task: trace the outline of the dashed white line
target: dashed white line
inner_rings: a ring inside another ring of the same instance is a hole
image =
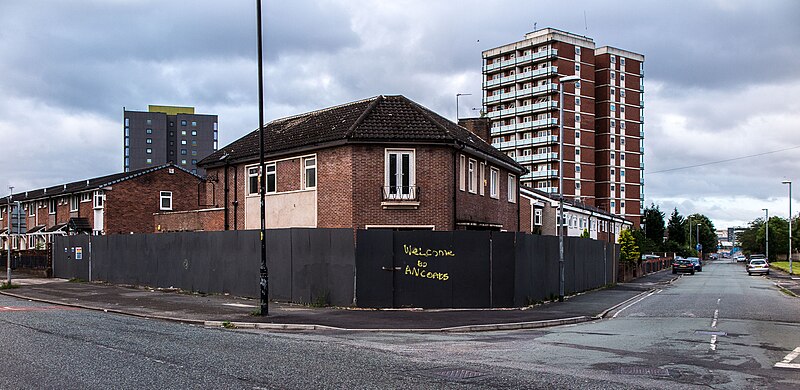
[[[650,296],[656,293],[662,289],[659,289],[659,290],[651,292],[643,297],[625,306],[616,312],[612,317],[612,318],[616,318],[621,312],[641,301]]]
[[[711,337],[710,346],[710,350],[715,352],[716,348],[717,335],[712,335]]]
[[[719,305],[720,304],[721,298],[718,298],[717,301],[717,305]]]
[[[797,347],[790,353],[784,357],[782,361],[775,364],[774,367],[783,368],[787,368],[800,369],[800,364],[796,363],[791,363],[794,359],[800,356],[800,347]]]
[[[718,320],[718,317],[719,311],[717,308],[714,313],[713,319],[711,325],[712,328],[715,328],[717,324]]]

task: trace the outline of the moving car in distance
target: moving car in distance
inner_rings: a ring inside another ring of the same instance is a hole
[[[679,258],[675,258],[672,265],[672,274],[676,274],[679,272],[688,272],[693,275],[695,274],[695,270],[694,263],[687,259]]]
[[[700,259],[696,257],[689,257],[685,259],[688,260],[692,262],[695,270],[699,272],[702,272],[702,263]]]
[[[738,262],[744,262],[746,261],[746,257],[742,254],[740,253],[736,255],[735,256],[735,260]]]
[[[768,262],[764,259],[751,259],[749,263],[746,265],[747,270],[749,276],[755,273],[761,273],[769,275],[769,266]]]

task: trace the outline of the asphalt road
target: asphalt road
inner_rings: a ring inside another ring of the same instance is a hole
[[[215,329],[59,307],[0,296],[0,388],[274,388],[297,389],[320,388],[598,388],[731,388],[800,388],[800,362],[800,358],[789,361],[788,368],[773,367],[800,345],[800,299],[784,295],[762,276],[748,277],[740,264],[707,264],[703,272],[685,277],[619,308],[604,320],[543,330],[455,334],[364,333],[352,332],[290,333]]]

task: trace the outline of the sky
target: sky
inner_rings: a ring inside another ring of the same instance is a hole
[[[481,107],[481,51],[521,39],[533,29],[550,27],[591,37],[598,47],[607,45],[645,54],[645,203],[657,205],[668,216],[675,207],[683,215],[702,213],[713,220],[717,228],[741,225],[763,216],[765,207],[775,216],[788,216],[788,188],[781,180],[800,180],[800,2],[794,0],[640,1],[355,1],[294,1],[264,1],[265,117],[269,120],[383,94],[402,94],[448,118],[456,119],[456,93],[473,94],[459,98],[462,117]],[[148,104],[194,106],[198,113],[219,114],[220,142],[224,146],[258,127],[257,57],[255,1],[41,0],[4,0],[0,2],[0,166],[0,195],[13,185],[15,193],[123,171],[123,108],[146,111]],[[800,196],[795,195],[794,215],[800,210]]]

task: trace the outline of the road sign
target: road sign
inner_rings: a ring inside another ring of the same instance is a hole
[[[75,260],[82,260],[82,247],[76,247],[75,250]]]
[[[702,244],[698,243],[696,246],[696,250],[698,251],[702,251]]]

